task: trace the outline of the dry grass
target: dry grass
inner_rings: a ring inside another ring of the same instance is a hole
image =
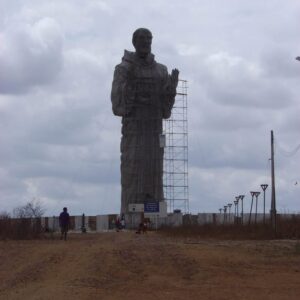
[[[300,215],[296,215],[289,219],[277,217],[277,230],[275,234],[270,225],[261,223],[248,225],[233,225],[235,224],[221,225],[209,224],[201,225],[191,224],[178,227],[162,227],[159,231],[162,235],[173,237],[194,237],[208,239],[235,240],[258,240],[281,239],[300,239]],[[36,218],[32,219],[28,218],[21,218],[15,219],[8,217],[2,217],[0,220],[0,240],[7,239],[17,240],[36,239],[44,238],[45,236],[43,227],[41,225],[41,218]]]
[[[171,237],[194,237],[207,239],[208,238],[212,239],[231,240],[258,240],[281,239],[300,239],[300,216],[298,215],[290,219],[278,218],[277,221],[277,229],[275,233],[270,224],[264,224],[260,223],[248,225],[236,225],[232,224],[224,225],[207,224],[203,225],[185,225],[178,227],[163,227],[158,231],[162,234]]]
[[[20,218],[16,219],[5,217],[0,219],[0,239],[4,240],[7,239],[17,240],[38,239],[43,237],[43,231],[44,231],[42,227],[40,218],[31,219],[29,218]]]

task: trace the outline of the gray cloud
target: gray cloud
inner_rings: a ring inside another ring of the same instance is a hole
[[[90,1],[83,6],[81,0],[43,2],[36,0],[25,1],[5,1],[0,3],[0,144],[0,159],[1,209],[9,210],[34,196],[40,198],[47,207],[47,214],[54,214],[66,205],[72,213],[105,213],[118,211],[120,198],[119,149],[121,120],[111,113],[110,92],[114,66],[120,62],[124,49],[132,50],[131,35],[137,27],[149,27],[153,33],[153,51],[158,61],[167,65],[169,70],[177,66],[181,72],[180,76],[188,81],[190,173],[190,206],[192,211],[214,211],[234,198],[236,194],[249,193],[250,189],[257,189],[261,183],[269,182],[270,129],[274,130],[277,141],[286,149],[294,148],[299,140],[299,63],[293,59],[299,54],[298,32],[300,5],[292,1],[286,1],[284,7],[281,1],[254,1],[248,2],[232,1],[228,4],[193,1],[188,5],[180,1],[173,1],[172,5],[162,1]],[[279,207],[298,211],[299,190],[292,182],[298,178],[299,153],[289,158],[276,151],[276,169]]]
[[[59,26],[55,20],[48,18],[43,18],[33,24],[23,23],[13,23],[1,34],[0,63],[0,93],[20,93],[25,91],[29,88],[35,86],[45,84],[53,80],[57,76],[61,69],[62,61],[62,35]]]

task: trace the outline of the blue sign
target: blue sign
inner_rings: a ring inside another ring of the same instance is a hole
[[[158,213],[159,211],[159,202],[147,202],[145,203],[144,204],[144,212],[147,213]]]

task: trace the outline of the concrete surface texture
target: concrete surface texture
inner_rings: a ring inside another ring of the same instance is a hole
[[[298,300],[300,293],[300,257],[295,248],[297,241],[225,241],[179,238],[175,239],[152,232],[140,235],[130,232],[111,232],[96,234],[70,234],[67,242],[59,240],[59,232],[53,239],[30,241],[0,241],[0,299],[11,300],[28,299],[32,300],[89,299],[112,299],[133,300],[137,299],[150,300],[182,299],[251,300],[275,300],[279,299]]]

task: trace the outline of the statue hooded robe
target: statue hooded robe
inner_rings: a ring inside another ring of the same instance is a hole
[[[160,139],[162,132],[162,122],[163,118],[169,118],[171,114],[171,110],[175,101],[176,89],[172,88],[172,76],[168,75],[167,67],[156,62],[153,54],[149,53],[146,57],[142,58],[137,55],[137,52],[131,52],[126,50],[120,64],[116,66],[112,86],[111,97],[113,114],[122,117],[121,161],[121,213],[128,213],[128,204],[133,203],[143,203],[146,201],[163,201],[164,197],[163,192],[163,145],[160,145]]]

